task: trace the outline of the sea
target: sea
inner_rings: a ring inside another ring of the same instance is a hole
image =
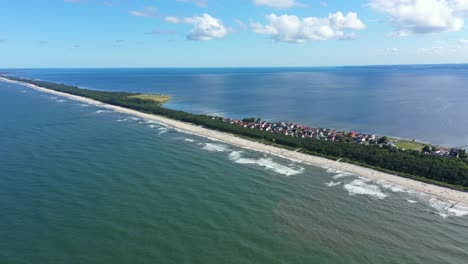
[[[151,121],[36,91],[20,85],[0,82],[0,263],[319,263],[468,263],[468,208],[453,201],[446,201],[382,181],[374,181],[342,171],[306,165],[300,162],[233,146],[176,130]],[[359,131],[459,146],[468,143],[467,99],[468,95],[468,66],[458,65],[308,68],[144,69],[20,69],[0,71],[15,76],[58,82],[99,90],[151,92],[172,95],[167,107],[193,112],[237,118],[253,116],[269,120],[284,120],[316,126]]]

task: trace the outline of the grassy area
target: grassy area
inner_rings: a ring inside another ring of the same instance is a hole
[[[397,148],[409,150],[413,150],[422,151],[422,150],[426,144],[421,143],[416,141],[402,140],[396,140],[394,143]]]
[[[135,98],[145,100],[149,100],[157,103],[162,104],[170,100],[170,98],[169,96],[153,94],[140,94],[136,95],[128,96],[128,98]]]

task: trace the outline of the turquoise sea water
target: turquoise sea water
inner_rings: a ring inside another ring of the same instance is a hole
[[[140,119],[42,93],[21,86],[0,83],[0,263],[468,263],[468,208],[458,206],[448,209],[451,204],[383,183],[371,182],[353,175],[324,168],[318,168],[200,138]]]

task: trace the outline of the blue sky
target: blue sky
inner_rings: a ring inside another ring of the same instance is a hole
[[[196,67],[315,66],[396,64],[464,63],[468,61],[468,0],[241,0],[29,0],[0,0],[0,68],[93,67]]]

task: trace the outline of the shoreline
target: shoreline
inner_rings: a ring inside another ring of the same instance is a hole
[[[205,128],[192,124],[160,116],[149,114],[126,108],[107,104],[84,97],[74,95],[56,91],[20,81],[15,81],[0,77],[0,81],[21,85],[39,91],[63,97],[88,104],[108,109],[117,112],[136,116],[163,124],[184,132],[187,132],[202,137],[219,141],[242,148],[262,152],[273,155],[292,160],[296,160],[315,167],[328,168],[343,171],[377,181],[382,180],[387,182],[449,201],[468,205],[468,192],[464,192],[452,189],[418,181],[352,164],[348,163],[344,163],[315,156],[260,143],[255,141],[242,138],[235,135]]]

